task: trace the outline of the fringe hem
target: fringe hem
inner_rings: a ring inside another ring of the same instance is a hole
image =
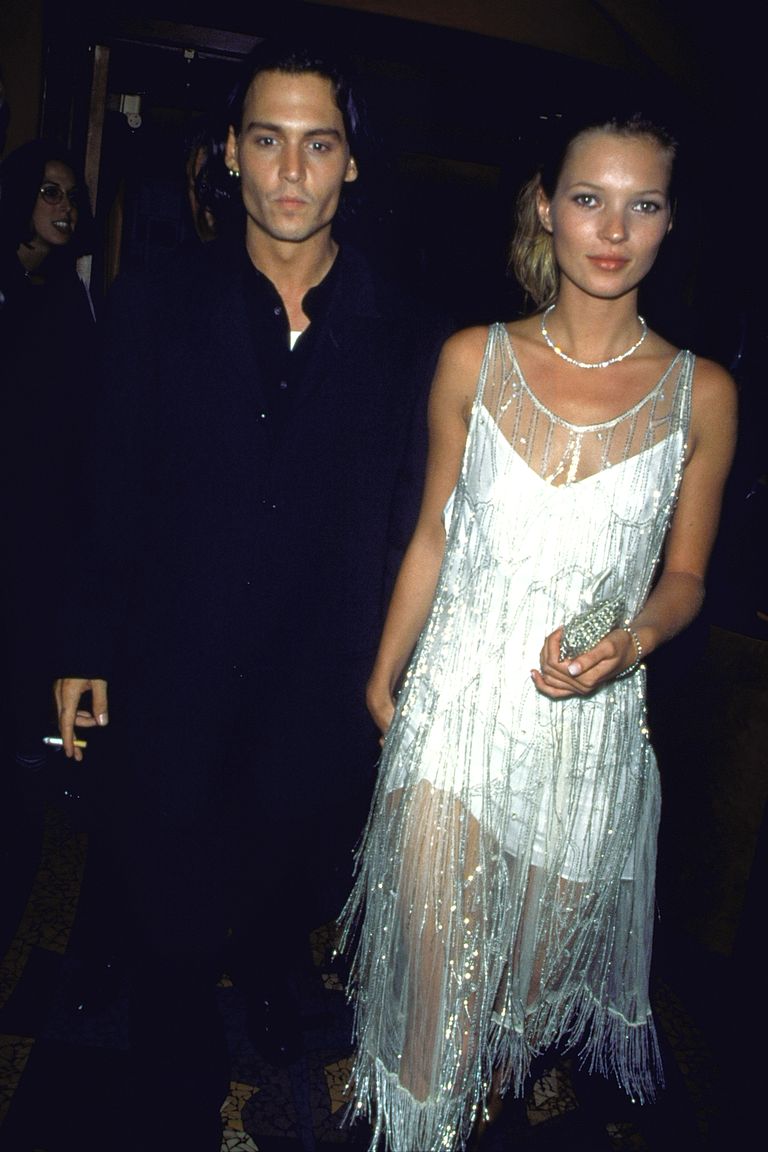
[[[373,1129],[369,1152],[382,1148],[389,1152],[456,1152],[465,1147],[474,1126],[481,1103],[479,1092],[453,1096],[443,1095],[433,1096],[424,1101],[417,1100],[399,1081],[397,1074],[387,1070],[378,1058],[368,1057],[355,1067],[350,1091],[353,1097],[345,1113],[344,1123],[353,1123],[364,1115]]]
[[[630,1023],[619,1012],[599,1006],[589,994],[582,994],[569,1005],[565,1018],[561,1007],[541,1005],[535,1016],[543,1042],[534,1046],[519,1029],[507,1025],[495,1013],[490,1023],[487,1040],[488,1067],[497,1067],[501,1074],[500,1092],[523,1097],[533,1058],[547,1050],[576,1051],[581,1069],[615,1080],[633,1101],[643,1104],[653,1101],[665,1082],[655,1025],[650,1014],[641,1023]],[[378,1057],[358,1054],[349,1089],[352,1099],[346,1111],[344,1123],[353,1123],[363,1115],[373,1128],[369,1152],[458,1152],[466,1146],[489,1087],[473,1077],[472,1088],[462,1095],[438,1094],[422,1102],[401,1084],[396,1073],[387,1070]]]
[[[495,1015],[491,1025],[489,1040],[494,1065],[500,1067],[503,1091],[511,1088],[516,1096],[522,1095],[533,1057],[550,1050],[576,1053],[581,1068],[591,1074],[598,1073],[608,1080],[613,1079],[633,1101],[641,1104],[653,1102],[665,1084],[662,1062],[655,1025],[650,1010],[645,1018],[637,1022],[630,1021],[616,1010],[600,1006],[591,994],[584,992],[565,1007],[557,1004],[542,1005],[526,1023],[526,1031],[541,1038],[535,1045],[517,1028],[507,1026]]]

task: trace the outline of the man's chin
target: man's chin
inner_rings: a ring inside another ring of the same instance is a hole
[[[299,244],[310,240],[317,235],[330,229],[330,221],[309,225],[305,222],[298,222],[294,225],[268,226],[257,224],[256,228],[261,237],[280,243]]]

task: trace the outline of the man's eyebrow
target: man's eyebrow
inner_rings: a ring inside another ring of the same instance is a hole
[[[248,123],[245,129],[246,132],[257,130],[269,132],[276,134],[283,134],[286,128],[282,125],[258,120],[255,120]],[[336,128],[332,126],[319,126],[308,130],[302,134],[305,137],[322,136],[331,136],[341,141],[343,138],[342,133]]]

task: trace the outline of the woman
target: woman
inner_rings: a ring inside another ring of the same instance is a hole
[[[52,623],[53,587],[57,584],[70,534],[71,508],[78,503],[77,479],[80,451],[79,430],[89,403],[86,384],[91,368],[95,324],[90,296],[77,271],[77,258],[88,250],[90,215],[85,186],[68,152],[51,141],[34,140],[11,152],[0,165],[0,415],[6,433],[3,453],[2,504],[4,538],[10,545],[4,570],[3,604],[8,641],[3,672],[13,703],[17,758],[26,766],[40,767],[43,752],[42,737],[50,732],[52,667],[49,652]]]
[[[36,140],[23,145],[7,156],[0,165],[0,288],[3,294],[3,313],[25,288],[62,280],[71,285],[76,274],[75,262],[88,248],[90,215],[85,187],[67,150],[50,141]],[[78,279],[81,295],[86,292]]]
[[[359,928],[352,978],[356,1007],[355,1107],[374,1118],[374,1138],[396,1152],[463,1148],[492,1089],[521,1093],[533,1057],[551,1048],[575,1048],[587,1067],[615,1077],[635,1099],[650,1100],[662,1076],[648,992],[660,782],[645,725],[645,658],[694,619],[702,603],[705,574],[734,443],[734,385],[724,369],[675,348],[647,326],[637,311],[638,290],[673,222],[669,188],[676,145],[662,129],[635,119],[592,126],[573,135],[551,173],[541,170],[521,193],[513,259],[517,276],[540,310],[515,323],[465,330],[446,342],[430,400],[430,455],[420,518],[398,578],[368,690],[368,705],[385,738],[379,782],[358,862],[358,879],[345,911],[345,941]],[[562,627],[591,608],[581,627]]]

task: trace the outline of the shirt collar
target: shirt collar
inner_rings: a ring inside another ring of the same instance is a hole
[[[282,307],[282,301],[276,288],[266,275],[254,265],[243,246],[243,279],[247,296],[260,309],[272,311],[275,307]],[[326,313],[338,275],[340,252],[321,282],[307,290],[303,299],[303,308],[310,321],[316,321]]]

